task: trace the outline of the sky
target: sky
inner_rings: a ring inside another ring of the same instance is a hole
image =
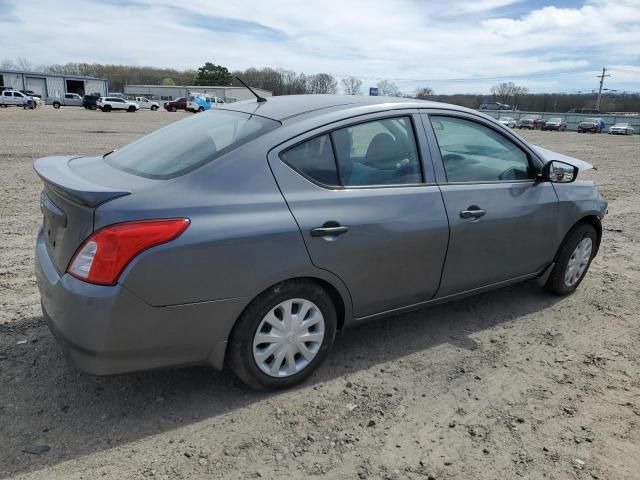
[[[34,65],[74,62],[110,63],[191,69],[210,61],[233,70],[255,67],[281,68],[309,74],[327,72],[339,78],[350,75],[361,78],[365,92],[382,79],[390,79],[406,94],[420,87],[430,87],[437,93],[488,93],[492,85],[509,80],[534,92],[588,92],[598,88],[598,76],[603,66],[609,69],[604,88],[640,92],[640,0],[366,0],[260,0],[38,0],[0,0],[0,60],[25,58]]]

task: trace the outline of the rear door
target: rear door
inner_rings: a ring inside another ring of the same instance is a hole
[[[398,111],[390,113],[362,116],[355,120],[347,120],[316,130],[295,138],[269,153],[269,162],[278,184],[299,227],[312,261],[318,267],[332,272],[342,279],[351,293],[355,317],[362,317],[430,300],[437,292],[448,240],[448,223],[441,194],[434,180],[430,158],[420,154],[419,145],[424,145],[426,140],[419,115],[412,111]]]
[[[425,116],[425,123],[437,161],[433,161],[450,222],[450,241],[438,298],[536,274],[552,262],[561,237],[558,214],[558,199],[551,183],[534,181],[542,164],[533,152],[515,136],[489,121],[473,115],[441,111]]]

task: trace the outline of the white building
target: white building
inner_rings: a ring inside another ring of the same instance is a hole
[[[226,102],[230,102],[253,99],[256,97],[245,87],[231,86],[185,86],[163,85],[126,85],[124,89],[124,94],[128,96],[143,96],[150,99],[164,101],[175,100],[182,97],[187,97],[190,92],[195,92],[223,98]],[[264,97],[268,97],[272,96],[272,92],[257,88],[252,88],[257,94]]]
[[[9,70],[0,71],[0,89],[5,88],[12,88],[16,90],[30,90],[44,98],[62,96],[66,93],[76,93],[80,95],[97,93],[105,96],[108,92],[108,81],[105,79],[83,76]]]

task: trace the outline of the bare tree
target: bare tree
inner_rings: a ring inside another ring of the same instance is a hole
[[[497,98],[495,99],[504,102],[509,102],[513,105],[515,105],[519,96],[528,94],[528,89],[525,87],[518,86],[511,82],[506,82],[495,85],[491,88],[491,93]]]
[[[434,91],[432,88],[428,87],[421,87],[423,88],[418,88],[415,93],[414,98],[421,99],[423,100],[428,99],[434,95]]]
[[[17,69],[16,65],[15,64],[12,60],[6,59],[0,63],[0,68],[4,69],[5,70],[13,70]]]
[[[379,88],[379,93],[383,96],[400,96],[399,90],[396,84],[387,80],[383,80],[377,84],[378,90]]]
[[[333,76],[329,74],[324,73],[320,73],[307,77],[307,93],[316,94],[335,94],[337,91],[337,82]]]
[[[32,64],[26,58],[22,57],[21,57],[16,60],[16,66],[18,70],[26,71],[30,71],[32,68]]]
[[[340,82],[344,89],[347,95],[360,95],[362,94],[361,90],[362,82],[361,80],[352,76],[348,76],[350,77],[343,78]]]

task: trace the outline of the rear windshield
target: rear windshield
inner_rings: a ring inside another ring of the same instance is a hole
[[[220,110],[211,110],[172,124],[148,135],[106,156],[105,160],[112,166],[140,176],[158,179],[172,178],[186,173],[245,143],[278,127],[281,123],[263,117],[239,112]]]

